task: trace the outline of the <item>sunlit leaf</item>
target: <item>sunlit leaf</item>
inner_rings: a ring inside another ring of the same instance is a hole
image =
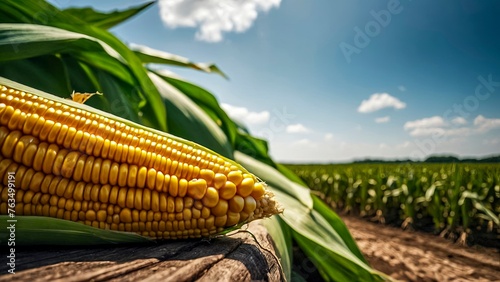
[[[227,77],[217,66],[213,64],[201,63],[195,63],[184,57],[172,54],[145,46],[136,44],[131,44],[130,47],[137,55],[141,59],[143,63],[153,63],[173,65],[175,66],[192,68],[193,69],[203,71],[209,73],[215,73],[220,75],[225,78]]]
[[[366,263],[368,263],[363,256],[355,241],[348,230],[347,227],[340,217],[329,207],[320,199],[317,196],[313,195],[312,196],[314,203],[314,209],[325,218],[328,222],[341,237],[345,243],[348,248],[361,260]]]
[[[69,8],[62,11],[63,13],[77,17],[86,22],[104,29],[108,29],[113,27],[129,19],[153,4],[155,2],[149,2],[139,6],[119,11],[117,10],[109,12],[100,12],[93,9],[89,7],[79,8]]]
[[[62,29],[47,26],[28,24],[18,24],[0,23],[0,61],[18,60],[37,56],[62,52],[68,52],[82,50],[87,50],[96,52],[103,51],[112,57],[118,60],[123,60],[120,54],[103,41],[84,34],[69,31]]]
[[[459,205],[463,205],[466,198],[472,200],[474,207],[478,210],[482,212],[491,220],[498,226],[500,226],[500,220],[498,216],[491,210],[486,207],[482,202],[482,201],[484,197],[479,196],[477,192],[464,191],[461,196],[460,200],[458,202]]]

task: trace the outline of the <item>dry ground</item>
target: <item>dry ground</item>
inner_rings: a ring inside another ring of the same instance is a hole
[[[398,280],[411,281],[500,281],[500,250],[496,249],[477,246],[469,247],[462,247],[455,244],[450,241],[431,234],[408,231],[393,227],[374,223],[351,216],[342,217],[362,251],[373,267],[385,273]]]

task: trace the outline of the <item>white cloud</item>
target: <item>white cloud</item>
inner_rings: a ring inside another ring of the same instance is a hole
[[[402,91],[400,92],[405,92],[407,90],[405,86],[401,85],[399,87],[398,85],[398,90]]]
[[[397,109],[404,109],[406,106],[406,104],[398,99],[392,96],[387,93],[373,93],[368,100],[363,100],[358,108],[358,112],[363,113],[368,113],[391,107]]]
[[[287,126],[286,128],[286,132],[289,133],[307,133],[311,131],[303,125],[299,123],[300,124],[292,124]]]
[[[386,123],[390,121],[390,117],[388,116],[384,116],[386,117],[380,117],[375,119],[375,122],[378,123]]]
[[[260,12],[266,12],[275,7],[280,7],[281,0],[177,0],[160,0],[159,5],[161,18],[166,25],[171,28],[184,27],[197,27],[196,38],[200,40],[211,42],[220,42],[223,38],[223,33],[228,32],[244,32],[250,28]]]
[[[269,120],[270,116],[270,113],[266,111],[261,111],[263,112],[249,112],[249,113],[246,119],[248,123],[256,124],[260,124],[265,123]]]
[[[409,121],[404,124],[404,129],[408,131],[410,135],[415,137],[432,136],[465,136],[481,134],[500,128],[500,118],[486,118],[480,114],[473,120],[473,126],[463,126],[467,124],[467,122],[463,117],[456,117],[451,120],[451,123],[447,123],[441,116],[434,116],[413,121]]]
[[[317,146],[317,144],[309,139],[301,139],[299,140],[291,143],[292,148],[293,147],[313,147]]]
[[[443,118],[439,116],[434,116],[429,118],[425,118],[413,121],[409,121],[404,124],[404,129],[408,130],[412,129],[425,128],[433,128],[446,126],[446,124]]]
[[[334,136],[332,133],[328,133],[324,135],[324,140],[332,140]]]
[[[451,122],[456,125],[463,125],[467,124],[467,120],[466,122],[465,118],[461,117],[456,117],[452,119]]]
[[[454,128],[450,128],[450,126],[442,117],[438,116],[432,116],[434,117],[425,118],[413,121],[409,121],[404,124],[404,130],[410,131],[410,135],[414,137],[433,136],[466,136],[471,134],[472,132],[471,128],[464,127]],[[456,125],[460,125],[464,124],[465,120],[461,120],[464,118],[453,118],[452,123]]]
[[[477,128],[478,132],[483,133],[484,133],[497,128],[500,128],[500,119],[488,119],[481,115],[478,115],[474,120],[474,124]]]
[[[445,133],[446,136],[467,136],[472,134],[473,132],[471,128],[463,127],[459,128],[457,128],[447,129]]]
[[[414,137],[429,136],[431,135],[442,136],[445,134],[445,130],[443,128],[439,128],[431,127],[432,128],[420,127],[422,128],[417,128],[413,129],[410,131],[410,135]]]
[[[247,124],[262,124],[268,122],[270,118],[270,114],[268,111],[254,112],[250,111],[244,107],[238,107],[223,103],[221,103],[221,107],[225,110],[229,117],[243,122]]]

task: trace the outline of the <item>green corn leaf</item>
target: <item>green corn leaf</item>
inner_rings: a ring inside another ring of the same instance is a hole
[[[81,93],[87,92],[88,93],[92,93],[96,91],[103,92],[100,88],[99,82],[90,66],[89,66],[83,62],[76,60],[72,55],[67,54],[59,56],[64,64],[64,68],[67,74],[69,81],[71,91],[75,90]],[[86,104],[91,105],[96,108],[101,108],[109,113],[109,108],[105,109],[99,106],[94,105],[93,102],[97,99],[89,99]],[[48,90],[44,92],[52,93],[56,93]],[[95,96],[96,98],[104,96],[99,94],[99,96]],[[29,85],[27,82],[23,84]]]
[[[320,199],[317,196],[313,195],[312,196],[314,203],[314,209],[325,218],[328,222],[335,230],[338,233],[352,253],[356,255],[360,260],[367,264],[368,262],[366,261],[357,245],[347,228],[347,227],[339,216],[329,207]]]
[[[277,251],[277,255],[280,259],[280,263],[287,281],[291,281],[292,271],[292,263],[293,259],[292,254],[292,240],[291,229],[283,221],[280,217],[274,216],[261,222],[266,228],[273,239],[274,245]]]
[[[10,61],[0,63],[0,76],[5,77],[23,84],[29,85],[43,91],[57,94],[57,95],[69,97],[69,95],[72,91],[67,74],[65,71],[64,64],[61,59],[53,55],[46,55],[37,57]]]
[[[239,151],[272,167],[276,166],[274,162],[268,154],[268,146],[267,141],[255,137],[249,134],[242,132],[237,133],[236,141],[235,150]]]
[[[498,226],[500,226],[500,220],[499,218],[494,212],[487,208],[486,207],[484,204],[477,200],[473,200],[474,207],[480,211],[481,211],[486,215]]]
[[[173,134],[195,142],[205,146],[227,157],[232,158],[233,154],[232,147],[224,133],[211,118],[192,101],[177,89],[155,74],[151,72],[150,77],[163,97],[168,114],[168,122],[169,132]]]
[[[62,13],[76,17],[77,17],[89,24],[105,29],[109,29],[131,18],[145,9],[152,5],[155,2],[149,2],[135,7],[120,11],[116,10],[111,12],[102,12],[96,11],[90,7],[78,8],[69,8],[62,11]]]
[[[44,25],[52,25],[55,23],[62,23],[67,22],[76,25],[84,25],[86,22],[77,17],[63,13],[63,12],[46,1],[42,0],[26,0],[22,1],[12,0],[4,0],[0,2],[0,18],[2,22],[17,23],[30,23]]]
[[[62,56],[67,71],[70,78],[71,91],[84,92],[92,93],[98,91],[105,94],[91,98],[86,104],[132,121],[148,124],[147,121],[142,121],[141,110],[140,105],[142,100],[134,78],[122,63],[105,65],[109,61],[109,57],[104,56],[89,52],[81,52],[75,55]],[[65,95],[58,95],[66,98],[70,96],[65,92]]]
[[[124,61],[118,52],[104,42],[96,38],[83,34],[62,29],[46,26],[30,24],[22,24],[0,23],[0,61],[18,60],[42,55],[83,50],[87,50],[95,52],[106,52],[109,56],[117,60]]]
[[[425,193],[425,197],[426,201],[430,202],[434,195],[436,189],[436,185],[432,185],[430,188],[429,187]]]
[[[218,74],[227,79],[228,78],[217,66],[213,64],[201,63],[195,63],[184,57],[172,54],[145,46],[134,44],[133,43],[130,47],[142,61],[144,63],[152,63],[165,64],[182,67],[186,67],[205,72],[210,73],[214,73]]]
[[[136,243],[154,243],[155,241],[134,233],[104,230],[88,226],[83,224],[65,220],[47,217],[29,216],[15,216],[16,222],[8,221],[13,219],[5,215],[0,215],[0,244],[6,246],[10,236],[10,230],[8,227],[14,226],[15,234],[15,242],[16,246],[46,245],[92,245],[113,244]]]
[[[156,74],[187,96],[208,114],[213,119],[216,124],[218,124],[225,133],[233,147],[234,148],[237,131],[237,125],[231,120],[223,109],[222,109],[214,95],[205,89],[199,86],[189,82],[166,70],[151,71]]]
[[[106,72],[120,80],[130,85],[130,88],[134,88],[134,87],[138,82],[125,64],[119,61],[115,60],[109,56],[104,56],[101,54],[94,52],[85,51],[83,52],[79,52],[71,55],[71,57],[92,67]]]
[[[284,165],[278,163],[277,162],[276,167],[278,170],[279,171],[289,179],[294,182],[305,187],[307,187],[307,186],[300,177],[287,167]]]
[[[477,192],[465,191],[464,191],[461,196],[460,200],[458,201],[458,205],[463,205],[465,201],[465,199],[471,199],[473,204],[476,209],[482,212],[491,220],[498,226],[500,226],[500,220],[498,216],[491,210],[486,207],[482,202],[482,201],[485,197],[479,196]]]
[[[141,122],[141,120],[139,104],[141,100],[139,99],[135,89],[132,85],[125,83],[120,80],[116,79],[108,73],[99,69],[91,68],[99,83],[100,87],[93,92],[98,91],[104,94],[100,97],[92,99],[93,101],[97,101],[97,99],[106,99],[109,106],[109,110],[108,112],[134,122]],[[93,105],[90,102],[89,105]]]
[[[312,260],[327,280],[344,281],[381,281],[384,275],[371,268],[366,262],[353,253],[341,236],[323,216],[314,209],[309,209],[297,200],[277,189],[272,189],[279,203],[283,205],[285,211],[280,216],[284,221],[293,231],[293,235],[295,239],[304,251]]]

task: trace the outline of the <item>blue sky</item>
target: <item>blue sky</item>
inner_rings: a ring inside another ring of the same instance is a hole
[[[500,153],[500,24],[498,20],[500,1],[424,1],[270,0],[187,0],[181,1],[161,0],[146,11],[112,30],[122,40],[181,55],[199,62],[214,62],[228,74],[230,81],[214,75],[175,68],[171,70],[213,92],[231,116],[242,120],[254,134],[269,139],[271,155],[280,162],[335,162],[366,158],[407,158],[420,159],[431,154],[452,154],[460,156],[484,156]],[[83,1],[53,0],[56,7],[89,6],[105,11],[137,5],[141,1]]]

